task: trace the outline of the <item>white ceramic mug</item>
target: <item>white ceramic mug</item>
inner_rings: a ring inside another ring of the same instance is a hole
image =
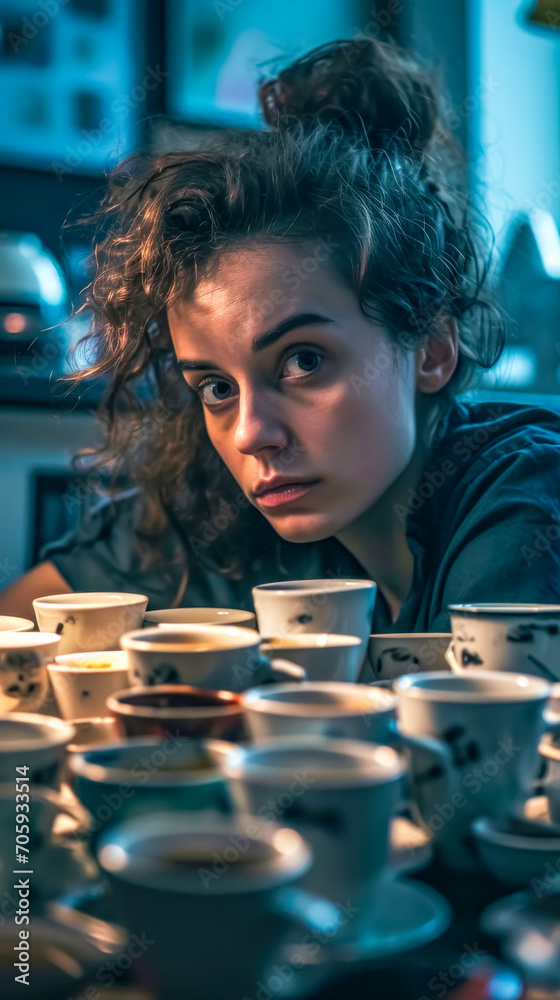
[[[227,997],[273,996],[268,988],[275,964],[285,967],[284,938],[295,933],[298,940],[333,931],[339,915],[333,906],[306,894],[295,883],[308,870],[312,855],[307,843],[293,830],[249,816],[218,817],[215,813],[197,816],[166,812],[130,820],[107,832],[100,842],[98,856],[101,868],[114,884],[130,930],[154,941],[144,958],[155,978],[158,997],[169,1000],[188,995],[199,1000],[223,1000]]]
[[[70,720],[103,717],[107,715],[106,706],[107,698],[115,692],[128,687],[128,671],[125,653],[121,649],[103,652],[71,654],[56,657],[48,667],[50,679],[62,718]]]
[[[123,634],[133,629],[141,627],[148,600],[145,595],[122,593],[98,592],[83,592],[48,596],[35,599],[33,605],[40,631],[53,632],[60,636],[59,654],[64,654],[114,649]]]
[[[560,680],[560,605],[528,604],[482,604],[452,605],[448,607],[452,629],[452,642],[447,659],[453,670],[481,669],[513,672],[539,676],[552,683]]]
[[[253,740],[257,742],[275,737],[311,735],[330,738],[361,739],[375,743],[391,743],[396,741],[396,697],[381,690],[363,685],[340,682],[306,682],[298,684],[278,684],[250,689],[242,697],[247,728]]]
[[[289,636],[295,633],[322,633],[343,634],[360,637],[361,646],[356,648],[357,667],[355,677],[357,677],[365,657],[371,626],[377,587],[372,580],[346,579],[313,579],[284,581],[259,585],[251,589],[260,633],[264,636]]]
[[[307,633],[297,634],[293,633],[288,635],[262,637],[261,650],[268,657],[276,656],[294,661],[304,668],[308,679],[312,681],[332,681],[355,682],[359,672],[362,653],[362,640],[357,636],[327,633]]]
[[[368,645],[368,655],[359,679],[363,682],[391,680],[410,673],[446,670],[450,669],[444,656],[452,637],[450,633],[388,633],[370,635]]]
[[[24,782],[59,789],[62,768],[66,755],[66,748],[75,735],[74,726],[60,719],[43,715],[26,713],[0,714],[0,783],[10,782],[13,786],[17,775]]]
[[[248,810],[266,820],[284,823],[296,829],[311,844],[315,862],[303,882],[305,887],[341,906],[348,902],[362,914],[372,905],[376,885],[385,872],[388,852],[390,822],[402,800],[402,780],[406,766],[404,760],[394,749],[354,740],[328,739],[301,736],[271,739],[254,745],[237,746],[227,756],[221,767],[231,783],[233,795],[239,810]],[[350,938],[356,937],[356,928],[349,923],[347,930]]]
[[[458,675],[440,672],[409,675],[396,682],[399,726],[405,737],[428,736],[448,752],[436,763],[413,753],[412,762],[417,803],[424,822],[433,833],[445,862],[455,868],[476,868],[476,859],[470,833],[470,823],[480,815],[496,816],[521,813],[524,801],[531,795],[537,769],[539,740],[546,725],[544,713],[550,693],[550,685],[537,677],[479,670]]]
[[[54,702],[50,688],[47,664],[54,656],[59,646],[60,637],[54,633],[19,631],[1,631],[0,636],[0,712],[16,711],[21,712],[53,712]]]
[[[252,629],[234,626],[211,626],[184,625],[180,626],[158,626],[124,635],[119,642],[126,652],[131,686],[151,686],[165,684],[184,684],[211,689],[220,689],[239,692],[257,684],[273,680],[303,680],[306,672],[297,665],[282,659],[269,660],[260,650],[260,635]]]
[[[146,611],[144,615],[144,622],[147,627],[158,624],[167,625],[235,625],[245,627],[256,628],[256,617],[254,613],[241,610],[225,608],[195,608],[176,608],[150,611]]]

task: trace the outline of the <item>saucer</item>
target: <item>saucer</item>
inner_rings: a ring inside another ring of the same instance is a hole
[[[334,967],[351,963],[366,963],[410,950],[428,943],[443,934],[451,920],[451,909],[447,901],[437,892],[423,883],[400,879],[383,881],[377,889],[369,911],[361,913],[356,920],[355,937],[336,943],[336,930],[331,940],[325,944],[315,942],[302,944],[293,942],[287,947],[286,958],[296,966],[316,965]]]

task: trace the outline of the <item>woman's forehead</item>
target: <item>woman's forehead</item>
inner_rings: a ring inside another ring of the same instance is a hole
[[[256,336],[296,312],[323,313],[330,308],[334,321],[342,310],[358,308],[357,296],[321,255],[314,257],[307,246],[267,245],[227,252],[208,276],[203,276],[188,299],[179,299],[168,310],[169,323],[172,336],[197,342],[203,334],[206,340],[213,335],[240,335],[240,323],[246,337]]]

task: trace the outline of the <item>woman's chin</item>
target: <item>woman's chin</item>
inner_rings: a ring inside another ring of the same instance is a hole
[[[271,524],[280,537],[287,541],[301,544],[321,541],[332,536],[341,527],[331,518],[324,514],[312,513],[290,514],[286,513],[282,516],[268,518]]]

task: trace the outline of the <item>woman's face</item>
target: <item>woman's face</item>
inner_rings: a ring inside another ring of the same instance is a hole
[[[236,250],[223,257],[215,274],[200,282],[193,297],[169,309],[169,325],[176,353],[187,382],[200,396],[210,440],[250,501],[265,515],[281,537],[294,542],[316,541],[334,535],[350,525],[384,494],[410,461],[415,445],[415,369],[413,352],[397,352],[386,330],[364,318],[356,295],[328,262],[329,245],[318,243],[309,249],[277,245]],[[281,478],[280,490],[257,495],[275,477]]]

